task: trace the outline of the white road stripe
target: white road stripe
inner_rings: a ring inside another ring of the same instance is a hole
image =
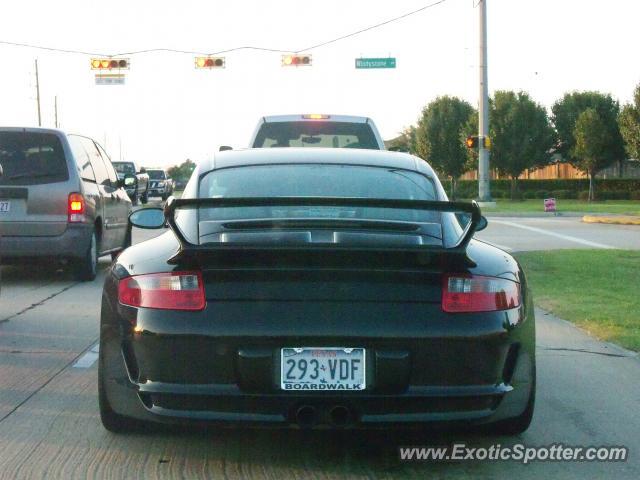
[[[616,247],[610,245],[594,242],[580,238],[562,234],[543,229],[520,224],[514,222],[492,219],[491,222],[531,231],[542,234],[552,236],[569,241],[597,248],[608,249],[615,249]]]
[[[494,242],[482,239],[478,239],[481,241],[488,244],[508,252],[512,252],[514,249],[511,247],[506,246],[504,245],[498,244]]]
[[[90,368],[95,362],[98,358],[99,350],[99,343],[96,343],[88,352],[77,360],[73,365],[74,368]]]

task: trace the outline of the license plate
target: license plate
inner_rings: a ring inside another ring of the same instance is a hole
[[[10,202],[8,201],[0,201],[0,213],[6,213],[10,211]]]
[[[366,386],[365,379],[365,361],[366,353],[364,348],[314,348],[307,347],[303,348],[281,348],[281,389],[291,391],[355,391],[364,390]]]

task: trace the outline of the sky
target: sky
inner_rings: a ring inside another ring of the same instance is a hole
[[[438,5],[398,21],[311,51],[313,66],[294,68],[281,67],[281,53],[245,50],[225,54],[227,68],[208,71],[194,68],[194,54],[158,53],[127,55],[131,64],[124,86],[98,86],[90,66],[91,55],[60,53],[0,44],[0,126],[37,126],[34,62],[38,58],[43,127],[54,127],[54,96],[58,99],[58,123],[63,130],[90,136],[105,146],[113,160],[132,160],[146,166],[167,166],[211,156],[221,144],[245,148],[261,115],[311,113],[362,115],[372,117],[386,140],[416,121],[424,105],[441,95],[455,95],[478,105],[478,0],[447,0]],[[159,48],[211,52],[247,46],[296,51],[376,24],[436,2],[432,0],[381,1],[377,0],[326,0],[319,2],[292,0],[174,1],[122,0],[23,0],[2,5],[0,41],[109,54]],[[637,20],[640,16],[640,2],[633,0],[487,0],[489,92],[501,89],[524,90],[547,109],[568,90],[597,90],[611,94],[622,103],[629,102],[640,79],[640,63],[637,59]],[[396,57],[396,69],[355,70],[356,57]]]

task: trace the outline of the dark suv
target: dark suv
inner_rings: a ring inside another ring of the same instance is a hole
[[[173,194],[174,184],[168,173],[163,168],[147,168],[146,170],[149,176],[149,183],[150,181],[148,197],[158,196],[161,197],[163,201]]]
[[[81,280],[95,279],[98,257],[108,254],[115,255],[131,244],[131,231],[127,217],[131,211],[131,203],[124,189],[124,185],[136,181],[131,175],[119,180],[107,154],[102,147],[93,140],[84,136],[67,134],[61,131],[39,128],[0,127],[0,165],[3,173],[0,178],[0,260],[4,263],[20,263],[30,258],[47,257],[67,260]]]

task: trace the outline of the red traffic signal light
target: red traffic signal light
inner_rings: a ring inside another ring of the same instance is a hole
[[[312,62],[312,58],[310,54],[298,55],[293,54],[291,55],[282,55],[282,66],[310,66]]]
[[[195,57],[195,67],[199,69],[206,68],[206,69],[219,68],[225,68],[226,62],[224,57],[213,57],[208,56],[204,57]]]
[[[91,58],[91,70],[98,70],[129,69],[129,59],[121,58]]]

